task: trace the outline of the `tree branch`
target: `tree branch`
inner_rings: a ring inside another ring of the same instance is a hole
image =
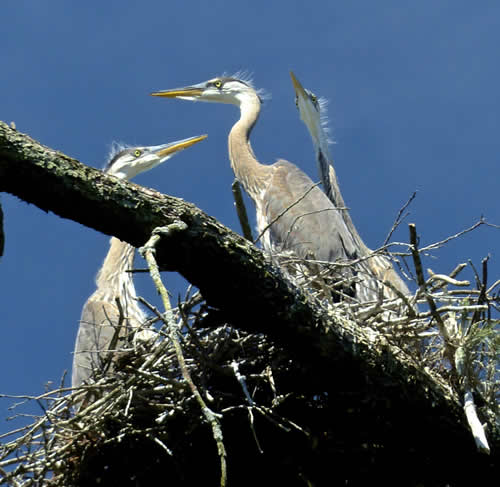
[[[157,260],[161,269],[176,271],[200,289],[208,304],[221,310],[230,322],[251,332],[264,332],[293,348],[306,362],[313,357],[338,362],[353,356],[358,360],[363,353],[363,343],[369,356],[373,356],[373,345],[363,332],[354,327],[347,332],[320,325],[323,320],[317,309],[309,305],[304,294],[283,278],[279,270],[272,266],[263,253],[243,238],[225,227],[193,205],[182,200],[115,178],[44,146],[0,121],[0,191],[7,192],[41,208],[118,238],[137,247],[144,245],[155,228],[181,221],[187,225],[187,229],[159,242],[157,249]]]
[[[10,193],[42,209],[73,220],[139,247],[145,244],[155,228],[181,221],[187,225],[187,229],[157,243],[157,262],[161,269],[177,271],[200,290],[209,305],[218,309],[229,323],[251,332],[265,333],[288,351],[295,360],[314,371],[310,376],[317,376],[317,382],[309,387],[321,390],[336,390],[347,383],[360,393],[373,392],[397,388],[399,397],[391,400],[403,411],[409,402],[419,408],[419,417],[406,418],[425,429],[433,428],[431,417],[435,414],[441,421],[433,433],[435,441],[444,441],[450,427],[461,434],[466,427],[457,397],[444,382],[418,369],[409,358],[387,342],[383,335],[358,325],[341,315],[325,319],[320,309],[311,305],[305,295],[283,278],[279,270],[271,265],[263,253],[246,240],[228,229],[190,203],[110,176],[46,147],[0,122],[0,191]]]

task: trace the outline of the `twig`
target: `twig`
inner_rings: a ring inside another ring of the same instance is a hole
[[[286,248],[288,240],[290,236],[294,231],[296,223],[302,218],[312,215],[321,213],[325,212],[342,210],[344,208],[339,208],[327,208],[303,213],[295,217],[295,219],[290,224],[288,229],[287,234],[283,240],[283,245],[282,243],[283,248]],[[284,212],[278,216],[281,217],[284,213],[290,209],[304,197],[301,197]],[[273,222],[273,223],[279,219],[277,217]],[[351,263],[349,260],[349,264]]]
[[[450,241],[458,238],[474,230],[480,226],[486,224],[486,223],[482,216],[479,221],[474,224],[470,227],[450,236],[443,240],[434,243],[420,249],[420,252],[425,252],[442,247],[442,246]]]
[[[124,415],[127,416],[128,416],[129,411],[133,396],[133,387],[131,386],[129,390],[129,396],[126,407],[125,408]]]
[[[467,263],[460,263],[462,264],[458,264],[455,268],[449,275],[450,278],[455,278],[467,265]]]
[[[394,292],[394,294],[405,303],[408,313],[408,317],[411,319],[415,317],[416,316],[415,305],[411,304],[407,296],[394,286],[392,282],[386,280],[382,283]]]
[[[177,335],[177,327],[174,321],[170,302],[167,291],[161,280],[158,266],[155,257],[155,247],[162,236],[169,236],[174,232],[184,231],[188,226],[183,222],[179,222],[163,227],[159,227],[154,230],[152,236],[149,240],[139,251],[146,261],[150,270],[151,277],[161,297],[165,309],[164,320],[167,326],[169,337],[174,347],[181,372],[185,381],[189,386],[193,395],[199,404],[204,415],[207,421],[211,426],[214,439],[217,445],[221,466],[221,476],[220,483],[221,487],[225,487],[227,483],[226,452],[224,444],[222,431],[219,420],[206,404],[193,381],[189,373],[182,350]]]
[[[383,247],[385,247],[389,242],[392,236],[392,235],[396,229],[400,224],[401,223],[403,218],[401,216],[402,214],[405,210],[410,204],[416,196],[417,192],[415,190],[408,200],[399,211],[393,224],[385,240],[384,239]],[[406,217],[408,214],[404,216]]]
[[[290,205],[281,212],[267,225],[264,228],[259,234],[253,243],[257,243],[269,228],[277,221],[286,213],[295,206],[301,201],[316,187],[321,183],[319,182],[312,185],[309,189],[305,191],[303,195],[298,198]]]
[[[467,388],[464,397],[464,409],[467,419],[468,423],[470,427],[476,443],[477,448],[484,453],[489,454],[490,450],[483,426],[479,420],[474,402],[473,395],[467,386]]]
[[[0,468],[0,473],[5,479],[10,481],[13,487],[20,487],[20,484],[13,478],[12,473],[7,473],[4,469]]]
[[[421,291],[425,297],[433,318],[436,323],[444,341],[445,350],[445,354],[454,370],[455,368],[453,357],[454,357],[454,348],[445,325],[440,314],[438,313],[436,304],[429,293],[427,292],[425,279],[423,274],[423,270],[418,247],[418,242],[416,228],[415,224],[409,224],[411,251],[417,277],[417,282]]]
[[[115,326],[113,321],[108,317],[105,307],[103,310],[106,316],[106,319],[111,327],[114,329],[114,332],[108,347],[109,350],[116,350],[120,337],[122,329],[124,325],[125,316],[123,310],[119,297],[115,297],[115,303],[119,312],[119,316],[117,324]],[[105,373],[109,371],[114,359],[113,354],[107,354],[102,367],[103,372]]]
[[[159,439],[156,437],[154,437],[153,440],[156,443],[164,449],[169,456],[173,456],[173,454],[171,450]]]
[[[254,402],[249,393],[246,383],[246,377],[242,375],[239,371],[239,366],[237,362],[233,360],[231,363],[231,367],[234,373],[236,378],[240,384],[242,388],[246,398],[250,406],[254,406]]]
[[[232,191],[236,209],[237,213],[244,237],[251,242],[253,242],[253,237],[248,217],[241,190],[241,186],[238,180],[236,178],[232,184]]]
[[[434,281],[438,280],[444,282],[443,286],[448,284],[460,287],[470,286],[470,281],[465,280],[463,281],[459,281],[452,278],[443,274],[432,274],[430,278],[429,278],[426,283],[427,287],[429,285]],[[436,286],[435,289],[437,289],[442,286]]]

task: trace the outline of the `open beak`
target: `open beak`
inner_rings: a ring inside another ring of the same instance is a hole
[[[152,96],[171,98],[181,98],[186,97],[190,99],[198,97],[202,95],[203,91],[200,87],[192,86],[190,87],[180,88],[169,90],[165,90],[151,93],[151,97]]]
[[[166,144],[154,147],[153,149],[156,155],[161,159],[163,159],[189,147],[207,138],[207,135],[202,135],[200,136],[192,137]]]
[[[290,74],[292,81],[293,86],[297,97],[299,97],[303,99],[307,99],[308,98],[307,94],[304,89],[300,82],[297,79],[292,71],[290,71]]]

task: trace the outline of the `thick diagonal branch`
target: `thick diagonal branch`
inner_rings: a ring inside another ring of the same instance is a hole
[[[219,309],[228,322],[248,331],[265,333],[288,351],[293,359],[304,365],[319,382],[313,387],[327,387],[348,380],[349,384],[358,383],[360,391],[369,384],[375,391],[397,388],[399,397],[409,397],[422,408],[427,404],[430,411],[421,411],[422,417],[436,413],[440,406],[443,415],[455,418],[455,427],[461,428],[461,410],[455,396],[441,382],[432,380],[389,344],[381,335],[361,327],[342,317],[324,319],[299,290],[289,284],[258,249],[189,203],[112,177],[42,145],[0,122],[0,191],[10,193],[45,210],[78,222],[139,247],[147,241],[155,228],[181,221],[187,225],[187,229],[157,243],[157,260],[160,268],[177,271],[200,290],[209,305]]]

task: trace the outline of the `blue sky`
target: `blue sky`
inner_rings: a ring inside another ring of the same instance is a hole
[[[498,193],[500,86],[498,57],[500,4],[495,1],[479,2],[428,0],[416,2],[354,0],[343,2],[278,0],[273,2],[128,0],[101,2],[6,0],[2,2],[0,118],[45,144],[96,167],[103,167],[112,140],[149,146],[208,132],[209,139],[171,159],[166,165],[136,178],[135,182],[190,201],[238,232],[230,186],[233,179],[227,156],[227,133],[239,114],[235,107],[148,97],[151,91],[197,83],[220,74],[246,70],[253,74],[255,85],[272,94],[251,137],[258,160],[271,163],[280,156],[295,163],[317,180],[311,140],[296,111],[289,71],[293,70],[303,85],[329,100],[330,125],[336,144],[332,148],[343,193],[358,229],[368,245],[374,249],[383,242],[398,211],[414,191],[418,191],[408,220],[395,235],[396,241],[408,241],[407,222],[415,222],[423,245],[442,239],[473,224],[483,214],[490,222],[500,224]],[[1,200],[5,216],[6,248],[0,263],[1,310],[0,393],[38,394],[48,380],[58,382],[65,368],[69,371],[81,307],[94,288],[94,276],[107,251],[109,237],[3,194]],[[479,268],[481,259],[490,253],[490,280],[500,277],[499,231],[484,227],[435,253],[425,263],[435,271],[448,272],[458,263],[470,259]],[[0,400],[0,432],[14,426],[4,422],[9,401]],[[141,293],[155,301],[148,279],[142,276],[137,284]],[[166,284],[176,293],[183,288],[180,278],[166,273]]]

